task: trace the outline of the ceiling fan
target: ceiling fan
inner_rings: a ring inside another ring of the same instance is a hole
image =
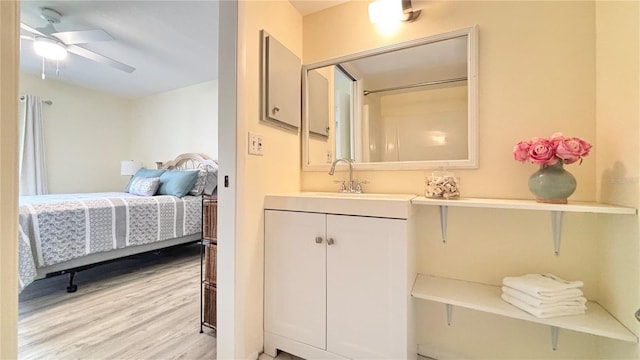
[[[42,8],[40,16],[48,22],[46,26],[38,28],[34,28],[22,22],[20,27],[33,35],[21,35],[22,38],[34,41],[34,47],[37,53],[45,58],[49,58],[55,60],[60,60],[64,58],[67,52],[104,64],[129,73],[133,73],[136,69],[133,67],[77,45],[78,44],[101,41],[110,41],[115,39],[102,29],[58,32],[54,25],[60,23],[62,16],[58,11],[48,8]],[[43,49],[49,49],[52,53],[45,53]]]

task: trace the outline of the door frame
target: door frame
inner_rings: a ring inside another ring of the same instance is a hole
[[[225,91],[218,91],[218,158],[219,162],[218,181],[218,224],[225,224],[218,227],[217,268],[217,359],[236,359],[242,352],[236,325],[239,318],[236,296],[236,224],[237,192],[236,186],[237,172],[237,55],[238,38],[238,3],[234,1],[219,1],[219,88]]]

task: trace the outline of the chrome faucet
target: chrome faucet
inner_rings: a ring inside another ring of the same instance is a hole
[[[340,191],[343,192],[355,192],[353,180],[352,161],[353,160],[346,158],[339,158],[334,161],[331,166],[329,173],[329,175],[334,175],[336,164],[342,161],[343,162],[347,163],[349,167],[349,180],[348,185],[345,186],[344,181],[342,184]]]

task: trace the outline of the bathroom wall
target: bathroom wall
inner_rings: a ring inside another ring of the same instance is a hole
[[[300,169],[301,153],[299,132],[283,130],[260,120],[260,30],[264,29],[297,56],[302,58],[302,17],[288,1],[240,1],[238,5],[238,18],[237,121],[237,172],[235,181],[237,189],[235,223],[236,236],[235,241],[235,308],[235,340],[237,344],[234,359],[255,359],[263,346],[263,277],[264,237],[263,200],[266,193],[293,192],[300,190]],[[249,131],[262,135],[264,156],[247,155]]]
[[[600,199],[637,207],[637,169],[639,164],[636,146],[638,136],[637,73],[637,4],[606,7],[598,2],[554,2],[416,1],[413,6],[423,10],[417,22],[402,24],[397,33],[384,35],[377,32],[367,17],[367,2],[354,1],[304,17],[304,64],[403,41],[477,25],[479,34],[479,169],[455,171],[461,178],[462,197],[531,198],[526,181],[537,167],[513,161],[511,150],[518,141],[559,132],[585,138],[594,145],[593,152],[580,164],[566,167],[578,179],[578,189],[570,200],[594,201]],[[554,256],[549,214],[545,212],[450,208],[447,244],[441,242],[437,208],[425,206],[417,209],[419,272],[433,275],[498,285],[504,276],[536,272],[551,272],[566,278],[584,280],[586,296],[603,304],[636,334],[640,332],[629,311],[638,304],[638,235],[637,217],[565,213],[560,254]],[[447,327],[445,305],[425,301],[419,302],[418,337],[422,353],[440,358],[562,358],[637,357],[637,345],[566,330],[560,330],[559,349],[552,351],[549,327],[455,307],[452,325]],[[356,171],[356,177],[370,181],[365,191],[424,194],[424,178],[431,170],[418,171]],[[598,87],[598,103],[625,104],[623,108],[609,106],[609,112],[599,111],[596,122],[596,81],[627,68],[613,62],[622,57],[634,62],[631,77],[624,72],[622,88],[614,84],[607,90]],[[302,172],[302,191],[336,191],[335,186],[326,172]],[[626,36],[597,41],[596,34],[622,31],[629,28]],[[622,169],[617,164],[622,154],[633,153],[624,162],[623,176],[612,176],[609,169]],[[601,129],[614,121],[610,115],[620,112],[620,126],[608,132]],[[610,181],[600,179],[604,174],[621,183],[636,180],[635,184],[611,186]],[[603,41],[615,49],[595,50]]]
[[[415,22],[402,24],[397,33],[380,35],[368,18],[367,1],[352,1],[304,17],[304,56],[303,63],[307,64],[395,43],[478,25],[479,67],[479,166],[478,170],[458,171],[462,179],[462,196],[482,197],[530,198],[526,180],[536,169],[534,165],[517,163],[512,160],[512,148],[518,141],[537,136],[548,136],[557,131],[595,141],[595,109],[594,6],[593,2],[479,1],[413,1],[416,7],[422,9],[421,17]],[[419,194],[424,191],[424,177],[431,171],[378,171],[374,172],[358,172],[360,177],[371,181],[366,189],[376,192],[393,192],[402,191]],[[570,170],[580,182],[572,200],[595,200],[595,160],[591,156],[580,165],[571,165]],[[304,172],[302,178],[303,189],[333,189],[332,178],[322,172]],[[506,174],[513,176],[496,176]]]
[[[640,21],[640,3],[636,1],[630,2],[598,2],[596,4],[596,89],[597,167],[596,174],[598,201],[640,208],[640,146],[638,140],[640,136]],[[640,306],[640,234],[638,217],[611,217],[603,217],[599,237],[600,257],[604,260],[600,273],[600,302],[626,326],[640,335],[640,323],[632,316]],[[600,358],[640,358],[640,344],[621,344],[603,341]]]
[[[0,359],[17,359],[18,286],[18,244],[16,240],[18,208],[18,128],[16,119],[18,115],[18,90],[19,78],[18,74],[19,60],[19,4],[14,1],[1,1],[0,6],[0,146],[0,255],[0,321]]]

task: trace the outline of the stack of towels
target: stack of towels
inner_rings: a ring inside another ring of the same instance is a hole
[[[529,274],[518,277],[507,277],[503,278],[502,297],[503,300],[539,318],[546,318],[571,315],[584,314],[586,309],[586,300],[581,289],[584,284],[580,281],[566,281],[552,274]]]

